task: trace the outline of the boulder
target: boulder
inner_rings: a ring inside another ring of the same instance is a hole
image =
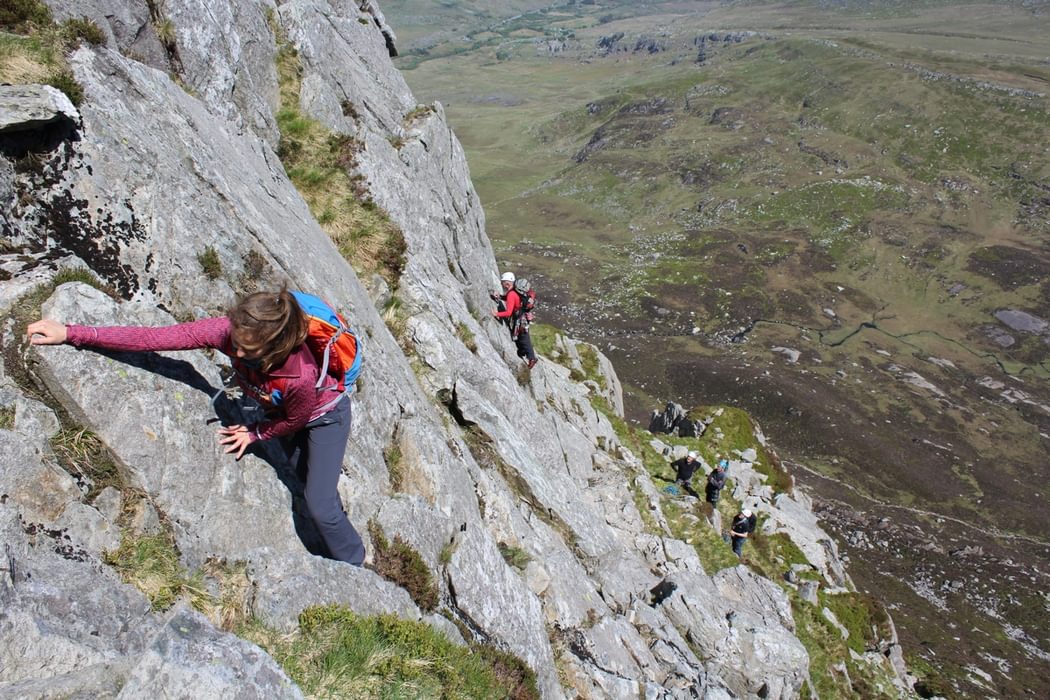
[[[79,113],[66,95],[56,88],[46,85],[0,85],[0,135],[9,135],[16,132],[39,130],[50,125],[61,124],[76,124],[79,120]]]

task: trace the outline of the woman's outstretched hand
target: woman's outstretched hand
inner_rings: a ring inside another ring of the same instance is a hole
[[[67,334],[65,325],[59,323],[48,319],[43,319],[27,325],[27,336],[32,345],[55,345],[64,343],[67,338]]]
[[[225,454],[233,453],[236,460],[240,460],[246,449],[253,441],[253,436],[247,427],[242,425],[232,425],[219,428],[218,433],[220,435],[219,444],[226,445]]]

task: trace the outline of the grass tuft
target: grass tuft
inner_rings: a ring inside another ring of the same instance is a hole
[[[365,145],[351,136],[333,133],[319,122],[302,113],[299,103],[302,68],[297,52],[287,41],[280,28],[273,23],[279,47],[277,64],[280,87],[280,107],[277,118],[281,139],[277,152],[290,179],[303,197],[317,221],[334,242],[340,253],[360,275],[380,274],[395,290],[405,264],[407,245],[400,229],[372,200],[364,178],[357,171],[357,157]],[[356,120],[357,112],[351,102],[343,101],[343,114]]]
[[[523,571],[532,559],[528,552],[519,547],[501,542],[497,544],[501,555],[506,563],[519,571]]]
[[[4,406],[0,408],[0,430],[11,430],[14,428],[15,420],[15,409],[12,407]]]
[[[247,565],[242,562],[231,564],[210,558],[199,570],[188,572],[180,563],[179,553],[170,530],[166,529],[156,534],[137,534],[125,531],[118,549],[103,554],[103,561],[117,571],[124,582],[133,585],[146,596],[154,610],[167,610],[180,599],[185,599],[194,609],[203,614],[220,629],[232,631],[241,627],[251,618],[252,585],[247,575]],[[207,580],[216,581],[218,592],[217,597],[210,592]]]
[[[86,497],[89,501],[109,485],[120,490],[125,487],[124,477],[111,452],[98,436],[84,428],[73,428],[63,427],[51,440],[51,445],[61,466],[82,484],[86,482],[88,486]]]
[[[475,335],[466,323],[461,322],[456,325],[456,335],[471,352],[476,354],[478,349]]]
[[[197,256],[197,260],[205,276],[210,280],[215,280],[220,278],[222,274],[222,265],[215,247],[207,246],[204,251]]]
[[[395,435],[394,439],[390,445],[384,452],[384,459],[388,470],[391,487],[394,492],[402,492],[404,489],[404,481],[405,477],[402,451]]]
[[[152,535],[135,535],[126,532],[118,549],[103,554],[103,561],[117,570],[123,581],[136,587],[148,598],[154,610],[167,610],[186,592],[198,592],[190,584],[179,561],[179,555],[170,532],[162,532]]]
[[[367,525],[374,547],[374,571],[388,580],[404,588],[416,604],[425,611],[432,611],[437,608],[439,592],[437,584],[421,555],[397,534],[391,543],[386,538],[377,522],[373,520]]]
[[[0,7],[0,26],[3,30],[22,34],[29,33],[35,29],[42,29],[51,25],[53,21],[50,9],[42,0],[6,0]]]
[[[415,121],[426,117],[436,111],[434,107],[430,105],[418,105],[405,115],[403,120],[404,124],[408,125]]]
[[[79,106],[84,101],[84,93],[83,88],[76,80],[71,70],[64,67],[56,68],[43,82],[63,92],[70,100],[74,106]]]
[[[67,19],[61,26],[60,30],[68,46],[74,48],[82,40],[94,46],[104,45],[106,41],[106,36],[103,30],[93,21],[85,17]]]
[[[155,22],[154,26],[158,39],[167,52],[172,55],[177,49],[177,34],[175,26],[171,19],[165,18]]]

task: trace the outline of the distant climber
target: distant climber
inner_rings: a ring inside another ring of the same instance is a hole
[[[691,487],[691,480],[694,473],[700,466],[698,459],[698,453],[690,450],[686,456],[675,461],[670,465],[674,468],[676,477],[676,483],[695,497],[699,497]]]
[[[162,351],[212,348],[230,357],[238,385],[267,411],[264,420],[251,425],[231,425],[218,428],[219,443],[238,460],[252,443],[280,437],[288,457],[297,462],[300,473],[306,472],[305,498],[310,514],[333,558],[360,567],[366,555],[362,540],[343,510],[337,488],[351,423],[351,400],[341,378],[322,370],[319,360],[307,343],[310,322],[295,294],[283,288],[278,292],[259,292],[245,297],[223,316],[164,327],[100,327],[68,325],[45,319],[28,324],[27,335],[33,345],[69,345],[121,351]]]
[[[708,476],[705,491],[706,501],[716,507],[720,497],[720,494],[726,483],[726,475],[724,469],[721,464],[716,464]]]
[[[524,360],[530,370],[537,364],[537,358],[530,339],[529,328],[531,310],[526,309],[526,305],[523,301],[523,296],[532,290],[520,291],[515,287],[516,279],[513,272],[505,272],[501,277],[502,294],[490,294],[490,298],[497,302],[497,309],[492,311],[492,315],[506,323],[510,330],[511,338],[515,341],[517,348],[517,356]]]
[[[717,465],[721,466],[726,476],[728,476],[729,472],[729,467],[730,465],[728,459],[724,458],[721,453],[717,453],[715,457],[715,461]]]
[[[734,517],[730,527],[730,534],[732,541],[732,547],[733,551],[738,557],[742,557],[742,551],[744,543],[754,531],[757,523],[757,517],[748,509],[744,509]]]

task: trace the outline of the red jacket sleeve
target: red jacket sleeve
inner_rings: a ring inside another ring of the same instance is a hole
[[[509,290],[505,300],[505,310],[496,313],[496,318],[510,318],[516,313],[521,303],[518,294],[513,290]]]
[[[121,351],[159,351],[210,348],[222,349],[229,335],[230,329],[229,319],[224,316],[163,327],[116,326],[93,326],[66,325],[68,343],[76,347],[91,347]]]
[[[290,435],[300,430],[307,424],[317,408],[318,400],[318,393],[315,387],[317,376],[316,366],[311,373],[309,368],[304,368],[303,374],[285,385],[282,407],[284,413],[276,418],[258,423],[252,429],[257,438],[263,440]]]

